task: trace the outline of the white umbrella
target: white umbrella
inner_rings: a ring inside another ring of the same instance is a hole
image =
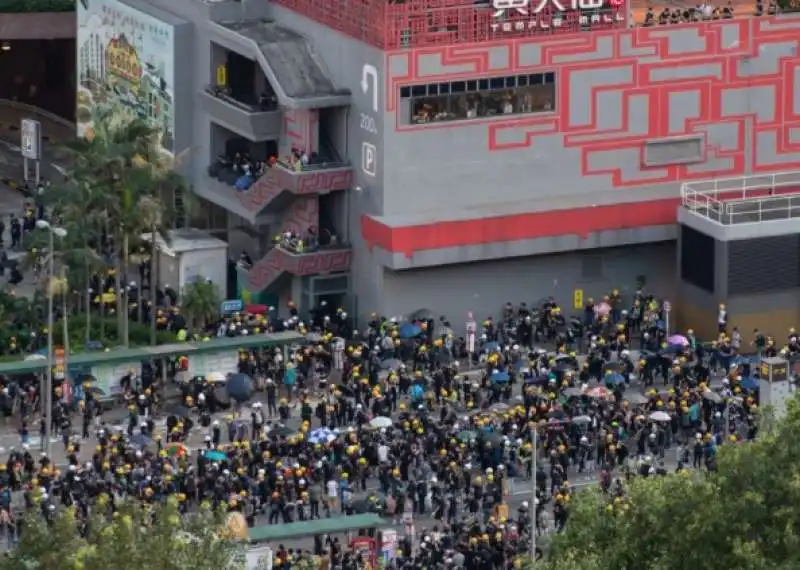
[[[48,357],[42,354],[32,354],[27,356],[26,356],[24,360],[27,361],[44,360],[48,359],[46,358]]]
[[[655,411],[650,414],[649,418],[654,421],[663,422],[667,422],[671,420],[671,418],[669,414],[665,412],[661,411]]]
[[[370,421],[370,426],[374,428],[383,428],[391,426],[393,422],[391,418],[383,416],[378,416]]]
[[[206,380],[211,383],[224,383],[227,379],[226,375],[220,372],[211,372],[206,376]]]

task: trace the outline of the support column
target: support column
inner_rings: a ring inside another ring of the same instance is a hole
[[[309,155],[318,151],[319,147],[319,117],[317,109],[299,109],[284,111],[283,131],[280,142],[280,153],[282,157],[291,153],[292,149],[304,150]]]

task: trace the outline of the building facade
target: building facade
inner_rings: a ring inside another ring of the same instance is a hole
[[[628,28],[625,5],[595,1],[548,3],[497,0],[490,5],[431,8],[430,1],[337,3],[306,0],[244,1],[150,0],[150,5],[188,23],[193,37],[184,67],[191,93],[175,93],[176,153],[189,149],[185,167],[203,206],[195,223],[225,238],[234,257],[246,251],[255,263],[238,275],[242,292],[250,300],[281,304],[291,299],[305,309],[324,299],[362,315],[376,311],[397,316],[426,306],[457,320],[468,313],[496,314],[505,301],[530,303],[551,295],[565,306],[616,288],[629,293],[642,278],[653,292],[670,297],[676,293],[676,220],[681,183],[800,170],[800,17],[793,15],[712,21],[646,28]],[[237,156],[278,156],[278,163],[257,180],[228,169]],[[274,246],[274,236],[288,230],[304,235],[313,228],[322,246],[300,250]],[[294,147],[313,158],[303,168],[282,163]]]

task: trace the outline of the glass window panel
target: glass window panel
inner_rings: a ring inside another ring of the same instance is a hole
[[[502,78],[492,78],[490,81],[490,89],[503,89],[505,85],[505,83],[504,78],[500,77]]]
[[[555,73],[551,72],[545,74],[544,81],[545,84],[554,84],[555,82]]]
[[[505,80],[505,87],[508,88],[515,88],[517,85],[517,78],[512,76],[513,77],[506,77]]]
[[[450,92],[450,84],[448,83],[440,83],[438,86],[438,92],[440,95],[449,94]]]
[[[436,84],[431,84],[427,86],[427,94],[430,96],[435,96],[439,94],[438,89],[438,85]]]
[[[471,80],[466,82],[467,84],[467,91],[476,91],[477,89],[477,81],[475,80]]]
[[[456,81],[458,82],[453,82],[451,85],[451,93],[464,93],[466,90],[466,82],[460,81]]]
[[[409,98],[411,95],[411,91],[410,87],[401,87],[400,92],[400,97],[403,98]]]
[[[482,79],[478,80],[478,86],[479,90],[488,90],[489,88],[489,80],[487,79]]]
[[[411,95],[414,97],[425,97],[427,94],[426,85],[421,85],[423,86],[412,86],[411,89]]]
[[[527,86],[528,84],[528,77],[527,75],[523,75],[517,77],[518,86],[523,87]]]
[[[504,88],[475,93],[471,92],[457,93],[461,86],[456,81],[452,86],[452,94],[414,98],[412,102],[411,115],[411,124],[425,124],[435,122],[470,119],[499,116],[553,111],[555,107],[555,83],[546,83],[544,74],[537,74],[530,76],[523,76],[522,80],[516,78],[517,88]],[[478,86],[482,82],[492,84],[493,79],[478,80]],[[539,81],[525,85],[532,77]],[[505,85],[507,78],[495,78]],[[463,86],[468,89],[470,81]],[[554,74],[550,74],[554,80]]]

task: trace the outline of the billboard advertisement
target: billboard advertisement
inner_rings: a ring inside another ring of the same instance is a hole
[[[128,121],[136,117],[146,121],[158,131],[160,148],[170,155],[174,153],[174,51],[175,35],[173,26],[115,0],[81,0],[77,5],[77,71],[78,75],[77,116],[78,135],[91,138],[105,127],[96,119],[101,116],[110,116],[111,120]]]

